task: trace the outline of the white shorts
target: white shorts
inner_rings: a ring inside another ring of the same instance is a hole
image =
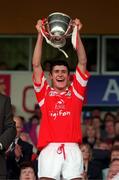
[[[83,161],[82,152],[81,152],[77,143],[51,143],[43,149],[40,154],[38,158],[38,176],[39,178],[42,177],[52,178],[58,180],[60,179],[60,175],[62,175],[64,179],[69,180],[75,178],[79,178],[83,172]]]

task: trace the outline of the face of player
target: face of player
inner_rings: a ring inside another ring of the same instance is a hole
[[[65,90],[67,86],[69,78],[68,70],[66,66],[62,65],[58,65],[54,66],[52,71],[51,78],[53,84],[53,88],[58,92],[61,92]]]

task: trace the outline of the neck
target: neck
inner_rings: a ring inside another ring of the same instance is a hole
[[[61,88],[58,88],[54,87],[54,89],[57,93],[61,93],[66,91],[66,87],[59,89]]]

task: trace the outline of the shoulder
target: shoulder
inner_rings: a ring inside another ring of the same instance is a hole
[[[77,66],[76,69],[75,73],[78,74],[80,75],[78,76],[80,76],[85,80],[89,79],[90,75],[91,74],[87,71],[89,70],[85,70],[85,72],[82,72],[79,66]]]
[[[0,93],[0,101],[5,101],[10,99],[10,97],[6,95]]]
[[[10,98],[10,97],[1,93],[0,94],[0,98],[1,98],[5,99]]]

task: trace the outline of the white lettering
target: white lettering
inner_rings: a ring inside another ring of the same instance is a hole
[[[70,111],[66,111],[61,110],[54,112],[49,112],[49,114],[52,118],[53,116],[54,121],[57,117],[61,117],[70,116]]]
[[[105,93],[103,97],[103,101],[108,101],[110,94],[115,94],[117,96],[117,100],[119,100],[119,88],[117,83],[116,80],[112,79],[110,79]]]

